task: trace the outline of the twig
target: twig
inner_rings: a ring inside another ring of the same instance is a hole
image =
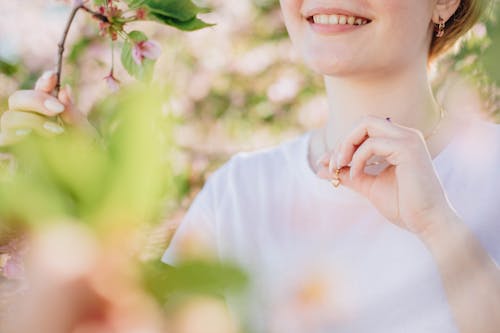
[[[60,88],[61,77],[62,69],[63,56],[65,45],[66,40],[69,30],[78,10],[84,6],[82,5],[78,5],[73,8],[71,12],[70,16],[68,20],[61,40],[58,44],[58,52],[57,77],[56,86],[54,90],[54,94],[57,99]]]
[[[93,11],[85,6],[80,4],[74,7],[71,12],[62,36],[61,40],[58,44],[58,54],[57,73],[56,71],[57,78],[56,85],[54,91],[55,98],[57,97],[60,89],[62,68],[63,56],[65,48],[65,42],[71,26],[78,11],[78,10],[82,9],[91,14],[95,18],[106,23],[110,23],[107,17],[97,12]]]

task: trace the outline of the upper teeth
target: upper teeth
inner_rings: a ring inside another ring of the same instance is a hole
[[[314,15],[313,18],[314,23],[325,24],[339,24],[343,25],[347,24],[352,25],[364,25],[368,23],[367,19],[360,18],[352,16],[339,15],[335,14],[331,15],[319,14],[318,15]]]

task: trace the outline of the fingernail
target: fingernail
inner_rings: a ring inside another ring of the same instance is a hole
[[[49,131],[55,134],[60,134],[64,132],[64,128],[52,122],[45,122],[43,125],[44,128]]]
[[[47,70],[49,71],[46,71],[42,74],[41,79],[46,80],[47,80],[56,73],[52,70]]]
[[[317,166],[319,167],[321,163],[322,163],[325,158],[327,154],[328,153],[324,153],[317,159],[316,163],[316,167]]]
[[[32,129],[19,129],[15,131],[15,135],[18,136],[24,136],[29,135],[32,131]]]
[[[319,167],[322,161],[322,159],[320,158],[315,162],[317,167]]]
[[[62,104],[56,100],[52,99],[48,99],[44,102],[44,106],[49,110],[56,113],[60,113],[64,111],[65,108],[63,104]]]
[[[337,165],[338,168],[342,167],[342,164],[343,154],[339,152],[337,156],[337,161],[336,159]]]
[[[329,173],[333,173],[335,166],[336,166],[334,160],[334,155],[332,155],[329,162]]]

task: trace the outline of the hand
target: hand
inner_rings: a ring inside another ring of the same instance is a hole
[[[427,149],[425,141],[421,133],[417,130],[399,125],[377,117],[368,116],[361,121],[338,145],[334,150],[322,158],[318,176],[327,179],[332,179],[336,174],[330,170],[341,169],[339,176],[342,185],[352,189],[365,197],[389,220],[395,224],[417,234],[422,235],[436,219],[434,217],[451,209],[443,189],[433,167],[431,157]],[[389,166],[377,175],[368,174],[363,171],[369,162],[375,156],[384,157]]]
[[[43,136],[54,136],[64,132],[64,128],[54,120],[55,116],[59,115],[66,125],[67,124],[92,129],[85,116],[76,109],[73,103],[69,86],[61,89],[57,99],[50,94],[54,90],[56,83],[56,74],[50,71],[45,73],[38,79],[34,90],[20,90],[15,92],[9,97],[8,104],[8,110],[1,115],[0,122],[0,146],[7,146],[17,142],[27,135],[33,132]]]

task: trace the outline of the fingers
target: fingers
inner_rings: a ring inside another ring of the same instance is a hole
[[[353,179],[350,178],[350,172],[351,168],[341,168],[338,177],[342,185],[355,191],[367,197],[369,196],[372,188],[372,186],[378,176],[362,173],[358,175]]]
[[[23,138],[21,137],[16,137],[16,136],[3,133],[0,132],[0,147],[6,147],[14,144],[18,142]]]
[[[317,175],[321,178],[329,179],[333,173],[336,168],[336,165],[334,160],[336,155],[332,152],[326,152],[316,161],[316,165],[318,169],[317,171]]]
[[[318,170],[316,174],[319,178],[330,181],[338,179],[340,184],[355,191],[364,195],[368,195],[377,176],[363,173],[359,175],[355,178],[351,180],[350,177],[350,167],[344,167],[339,169],[339,173],[329,171],[327,166],[322,165]]]
[[[369,138],[363,142],[353,155],[350,166],[349,178],[352,180],[363,173],[368,161],[374,156],[383,156],[392,164],[397,164],[399,159],[397,157],[402,149],[400,141],[393,139],[382,138],[378,137],[379,138]]]
[[[316,166],[318,167],[323,166],[327,163],[329,162],[330,154],[329,152],[324,152],[316,162]]]
[[[48,120],[43,116],[28,112],[18,111],[5,111],[0,118],[0,127],[5,141],[14,141],[25,136],[34,131],[43,136],[52,136],[63,133],[64,129],[56,123]]]
[[[72,95],[71,86],[67,85],[61,89],[59,95],[59,99],[65,106],[65,112],[61,113],[61,117],[65,123],[77,126],[81,130],[87,133],[95,138],[99,137],[97,130],[91,125],[86,116],[77,109],[74,104]]]
[[[37,81],[35,85],[35,90],[50,94],[55,88],[55,87],[57,83],[57,76],[55,72],[53,71],[47,71],[43,73],[43,74]]]
[[[347,166],[357,148],[368,138],[373,137],[387,137],[394,138],[403,137],[405,129],[384,119],[379,118],[377,117],[369,116],[364,118],[342,142],[338,151],[336,161],[338,167]]]
[[[73,125],[80,125],[86,121],[86,117],[75,107],[70,86],[66,85],[65,87],[60,90],[58,97],[60,102],[64,105],[65,109],[60,115],[64,122]]]
[[[20,90],[13,93],[8,99],[9,110],[24,111],[39,113],[39,114],[51,117],[62,113],[65,109],[65,107],[59,100],[45,92],[37,90]]]

